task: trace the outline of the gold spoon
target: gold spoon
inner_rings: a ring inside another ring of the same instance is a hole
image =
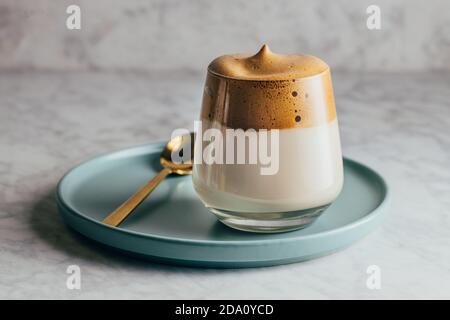
[[[167,175],[171,174],[186,175],[192,173],[192,166],[194,139],[194,135],[192,132],[190,135],[178,136],[170,140],[166,145],[160,156],[160,162],[164,169],[156,176],[133,195],[104,219],[103,223],[113,226],[117,226],[127,218],[131,213],[156,187]],[[172,155],[177,153],[180,157],[180,161],[183,157],[182,152],[189,146],[191,156],[189,161],[180,163],[172,161]]]

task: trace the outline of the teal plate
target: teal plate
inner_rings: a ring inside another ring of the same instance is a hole
[[[229,268],[270,266],[307,260],[331,253],[347,246],[364,236],[379,224],[387,206],[388,188],[381,176],[364,165],[344,158],[344,187],[338,199],[310,226],[302,230],[275,234],[256,234],[234,230],[222,224],[208,210],[196,196],[190,176],[172,176],[163,181],[151,195],[136,209],[134,213],[117,228],[104,225],[101,221],[160,170],[159,159],[163,144],[151,144],[125,149],[100,156],[81,164],[67,173],[60,181],[57,190],[57,201],[59,210],[65,222],[72,228],[83,235],[103,244],[135,255],[160,262],[202,267],[222,267]]]

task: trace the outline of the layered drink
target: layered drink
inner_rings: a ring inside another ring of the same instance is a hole
[[[194,161],[193,174],[194,187],[203,203],[227,225],[242,230],[260,232],[277,232],[302,228],[313,222],[338,196],[343,184],[343,166],[334,98],[329,67],[326,63],[316,57],[305,55],[282,55],[272,53],[266,45],[255,55],[225,55],[214,60],[208,68],[201,113],[201,127],[197,135],[196,156],[205,161]],[[223,135],[222,145],[211,153],[205,152],[213,139],[207,137],[212,128]],[[243,143],[246,162],[238,161]],[[208,161],[207,156],[214,157],[213,161]],[[216,154],[221,152],[222,160]],[[252,157],[257,160],[248,162]],[[257,142],[251,141],[256,136]]]

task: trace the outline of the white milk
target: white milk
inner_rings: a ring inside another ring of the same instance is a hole
[[[206,206],[224,210],[242,212],[275,212],[294,211],[313,208],[329,204],[336,199],[343,186],[343,165],[337,119],[324,125],[308,128],[292,128],[279,130],[279,171],[274,175],[261,175],[259,163],[255,165],[243,164],[194,164],[193,173],[193,181],[195,189]]]

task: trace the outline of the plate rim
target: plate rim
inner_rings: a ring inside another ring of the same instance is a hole
[[[192,245],[225,246],[248,246],[278,243],[286,243],[300,241],[329,236],[342,233],[355,228],[370,221],[376,217],[379,212],[387,208],[391,200],[391,191],[385,179],[377,172],[369,166],[344,156],[343,161],[351,165],[367,171],[378,179],[383,191],[383,197],[380,203],[371,211],[363,217],[337,228],[316,233],[305,235],[275,239],[224,240],[210,240],[183,238],[176,238],[160,235],[150,234],[107,225],[86,215],[67,204],[62,195],[62,189],[64,184],[77,169],[94,161],[100,161],[112,157],[123,157],[133,151],[133,154],[139,154],[157,151],[164,147],[164,142],[151,142],[118,149],[97,155],[79,163],[70,169],[62,176],[57,185],[55,195],[57,204],[71,214],[93,223],[102,228],[115,232],[123,233],[152,240],[174,243],[182,243]]]

